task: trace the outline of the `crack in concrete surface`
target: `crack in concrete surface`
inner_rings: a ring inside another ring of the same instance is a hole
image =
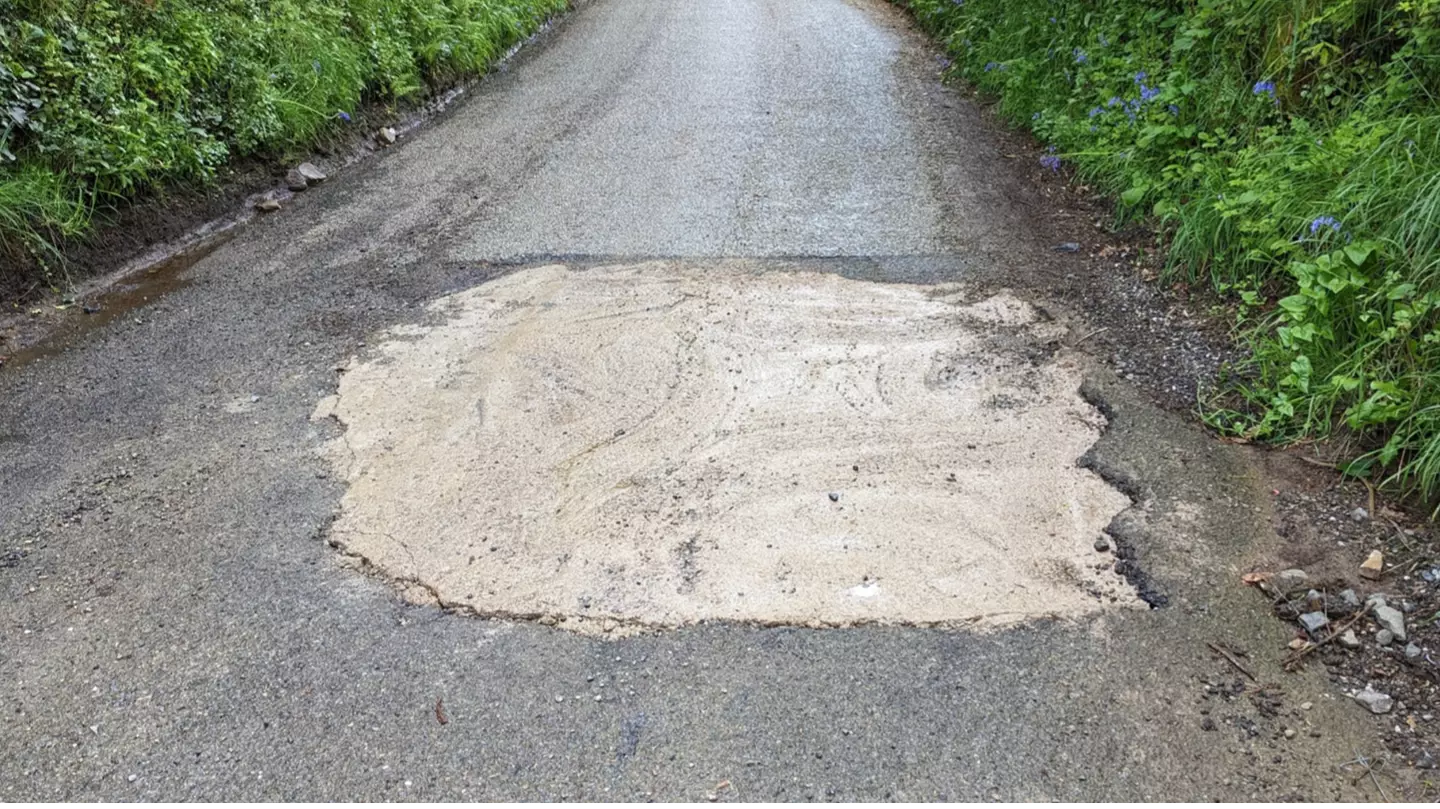
[[[768,625],[995,625],[1141,604],[1092,547],[1095,539],[1131,500],[1078,463],[1100,434],[1105,418],[1080,395],[1080,367],[1056,346],[1066,330],[1028,303],[1003,293],[971,301],[964,287],[886,285],[809,272],[759,273],[755,262],[654,262],[573,271],[560,264],[527,269],[432,303],[436,323],[394,327],[368,360],[355,362],[314,417],[337,419],[346,429],[326,449],[337,472],[349,485],[330,541],[401,582],[413,596],[477,615],[539,618],[582,633],[672,627],[712,620]]]

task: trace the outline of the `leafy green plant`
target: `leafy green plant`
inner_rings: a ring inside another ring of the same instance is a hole
[[[14,267],[23,254],[41,269],[57,264],[52,239],[84,232],[88,209],[162,190],[173,183],[203,183],[235,157],[300,150],[346,123],[359,104],[413,97],[463,76],[483,73],[501,54],[566,6],[568,0],[0,0],[0,253]]]
[[[1110,0],[898,0],[947,45],[954,73],[995,96],[1000,111],[1052,144],[1041,162],[1055,171],[1068,164],[1079,176],[1114,193],[1121,218],[1149,218],[1168,241],[1169,274],[1207,283],[1234,302],[1238,336],[1251,347],[1249,362],[1230,370],[1202,404],[1203,418],[1223,432],[1277,442],[1340,437],[1352,460],[1344,468],[1432,498],[1440,492],[1440,134],[1440,0],[1261,0],[1243,5],[1215,0]]]

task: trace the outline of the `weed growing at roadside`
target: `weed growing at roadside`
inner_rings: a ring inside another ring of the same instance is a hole
[[[0,0],[0,256],[12,267],[27,253],[41,268],[54,264],[53,238],[83,232],[89,207],[161,189],[174,182],[203,182],[236,156],[301,149],[345,122],[362,101],[406,98],[483,70],[565,5],[568,0]]]
[[[1263,0],[1242,4],[1205,0],[1182,4],[1159,0],[900,0],[946,45],[955,73],[997,97],[1000,111],[1053,145],[1046,166],[1071,165],[1080,176],[1117,195],[1121,218],[1147,217],[1168,241],[1171,276],[1206,281],[1235,303],[1237,333],[1252,349],[1251,361],[1231,371],[1201,407],[1207,423],[1228,434],[1278,442],[1345,434],[1350,474],[1375,477],[1430,499],[1440,493],[1440,194],[1440,0]]]

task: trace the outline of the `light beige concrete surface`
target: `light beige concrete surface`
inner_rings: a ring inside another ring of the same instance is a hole
[[[1027,303],[1003,294],[971,302],[963,288],[888,285],[814,273],[757,273],[743,261],[691,266],[653,262],[576,272],[558,265],[525,270],[434,302],[431,323],[392,328],[382,346],[346,372],[336,394],[315,413],[341,421],[346,429],[326,450],[349,485],[331,541],[412,586],[411,593],[482,614],[539,617],[579,631],[611,632],[714,620],[805,625],[1001,623],[1139,603],[1092,543],[1129,500],[1075,463],[1103,429],[1104,418],[1078,396],[1079,368],[1055,348],[1065,331]]]

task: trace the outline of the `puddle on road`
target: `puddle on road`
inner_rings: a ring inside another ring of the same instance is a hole
[[[12,372],[36,360],[60,354],[79,343],[84,338],[114,321],[190,284],[192,279],[185,272],[234,237],[234,232],[222,232],[156,261],[140,271],[126,275],[98,295],[83,298],[68,306],[60,317],[44,325],[42,337],[13,351],[0,361],[0,369]]]
[[[1073,360],[1048,350],[1064,332],[1025,302],[1004,295],[971,301],[960,288],[887,285],[816,273],[759,273],[742,261],[699,266],[656,262],[573,272],[560,265],[528,269],[433,303],[434,324],[396,327],[364,362],[355,362],[315,416],[336,418],[346,429],[325,451],[348,486],[330,541],[374,565],[422,599],[482,615],[539,619],[584,633],[671,627],[712,620],[819,626],[1005,624],[1034,617],[1076,615],[1108,606],[1143,606],[1092,543],[1129,499],[1075,463],[1103,429],[1104,418],[1077,395],[1081,373]]]

